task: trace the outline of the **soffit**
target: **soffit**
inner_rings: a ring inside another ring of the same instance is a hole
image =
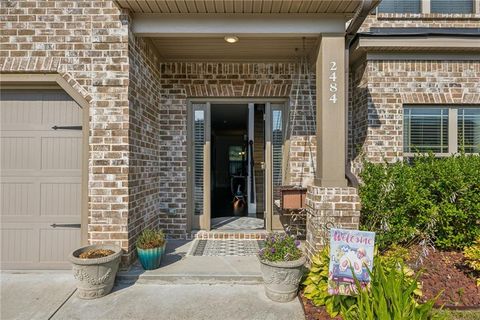
[[[257,62],[266,61],[295,61],[299,60],[301,56],[311,56],[315,51],[319,41],[319,37],[240,37],[239,42],[232,44],[227,43],[221,36],[181,38],[170,37],[150,38],[157,50],[162,61],[227,61],[231,62],[238,61],[253,61]]]
[[[312,0],[308,1],[298,0],[208,0],[168,0],[164,1],[158,0],[117,0],[118,5],[123,8],[128,9],[134,13],[192,14],[205,13],[236,13],[241,14],[262,13],[314,13],[319,14],[332,13],[353,14],[362,1],[358,0]],[[379,3],[379,0],[375,0],[372,7]]]

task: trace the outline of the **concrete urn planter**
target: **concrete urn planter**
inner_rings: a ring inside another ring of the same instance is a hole
[[[284,261],[276,262],[272,262],[260,259],[262,276],[267,297],[276,302],[288,302],[294,299],[297,295],[299,284],[302,278],[304,271],[304,265],[307,257],[303,256],[300,259],[292,261],[282,262]]]
[[[112,290],[119,265],[122,252],[120,247],[113,245],[92,245],[77,249],[71,253],[69,259],[73,265],[73,273],[74,277],[77,281],[77,294],[80,299],[93,299],[102,297],[106,295]],[[108,256],[100,258],[86,259],[79,258],[80,254],[92,249],[106,249],[114,251],[114,253]]]

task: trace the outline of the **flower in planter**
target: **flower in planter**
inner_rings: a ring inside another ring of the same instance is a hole
[[[271,300],[279,302],[287,302],[292,300],[296,297],[299,283],[303,275],[304,270],[303,267],[307,259],[299,247],[301,243],[295,237],[284,233],[274,233],[267,236],[265,240],[265,247],[260,250],[258,255],[260,260],[260,265],[265,288],[265,293]]]
[[[295,239],[295,237],[282,233],[272,233],[266,237],[265,243],[265,247],[259,251],[259,255],[260,259],[269,261],[273,262],[286,261],[293,261],[298,259],[303,256],[303,252],[300,248],[300,241]]]

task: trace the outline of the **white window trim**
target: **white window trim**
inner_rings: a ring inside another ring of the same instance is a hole
[[[421,3],[421,13],[424,14],[430,14],[431,12],[431,5],[430,0],[422,0]]]

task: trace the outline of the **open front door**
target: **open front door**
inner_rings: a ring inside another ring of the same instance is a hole
[[[211,204],[211,185],[210,173],[211,144],[210,103],[191,103],[188,115],[189,129],[188,131],[189,135],[188,140],[190,144],[188,157],[189,159],[188,172],[189,180],[189,212],[188,216],[191,217],[190,228],[195,229],[210,230]]]

